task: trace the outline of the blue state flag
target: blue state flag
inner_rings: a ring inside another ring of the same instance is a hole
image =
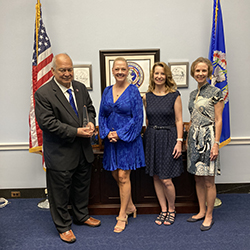
[[[221,144],[220,147],[227,145],[231,140],[230,135],[230,128],[229,105],[229,98],[228,85],[227,70],[226,51],[225,47],[224,36],[223,21],[221,8],[220,4],[220,0],[214,0],[213,13],[213,21],[210,46],[209,54],[209,58],[213,65],[213,72],[211,82],[212,85],[220,88],[223,94],[224,98],[224,106],[222,118],[222,131],[220,141]]]

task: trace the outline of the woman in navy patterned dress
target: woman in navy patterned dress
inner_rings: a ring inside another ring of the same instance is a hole
[[[145,96],[144,94],[143,100],[146,111],[146,122],[147,128],[143,137],[144,139],[144,144],[146,164],[146,173],[153,177],[155,189],[161,208],[161,212],[154,222],[159,225],[170,225],[174,223],[176,214],[175,211],[175,188],[172,181],[172,178],[180,176],[183,171],[182,154],[183,129],[182,110],[182,106],[180,94],[172,77],[172,74],[168,66],[162,62],[156,62],[151,71],[149,89]],[[168,203],[167,207],[166,199]]]
[[[191,124],[188,135],[187,162],[187,171],[195,176],[197,197],[199,202],[199,213],[191,217],[186,221],[190,222],[194,222],[205,219],[204,220],[200,228],[203,231],[209,230],[213,224],[213,209],[216,196],[215,175],[220,175],[219,152],[219,148],[222,125],[222,113],[224,105],[222,93],[220,89],[210,85],[207,80],[212,75],[213,67],[210,61],[206,58],[201,57],[194,61],[191,67],[191,74],[198,84],[198,88],[191,92],[189,102],[189,109],[191,117]]]
[[[114,229],[114,232],[119,233],[123,231],[127,223],[128,214],[133,214],[136,218],[136,208],[131,197],[131,191],[130,174],[132,170],[145,166],[145,162],[142,139],[140,134],[143,123],[143,105],[141,96],[137,87],[126,80],[129,72],[128,65],[124,58],[117,58],[114,62],[112,72],[117,82],[113,86],[109,86],[104,90],[100,107],[99,120],[99,130],[100,136],[104,141],[104,147],[103,168],[112,172],[112,174],[119,187],[121,205],[119,214],[117,218],[117,223]]]

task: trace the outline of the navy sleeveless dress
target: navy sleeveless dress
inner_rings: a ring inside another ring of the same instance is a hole
[[[180,176],[183,171],[183,164],[181,155],[178,159],[174,159],[172,154],[177,141],[177,130],[175,124],[175,117],[174,106],[176,99],[180,94],[177,90],[176,92],[170,93],[163,96],[158,96],[150,92],[146,94],[146,113],[148,121],[148,125],[143,137],[145,154],[146,166],[146,173],[151,176],[156,175],[161,179],[165,179],[172,178]]]

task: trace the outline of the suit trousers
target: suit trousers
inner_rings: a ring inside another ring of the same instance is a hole
[[[46,176],[48,193],[48,197],[50,206],[50,210],[53,221],[59,233],[65,232],[71,229],[72,219],[70,214],[68,210],[68,205],[72,204],[73,220],[78,222],[82,222],[86,221],[89,217],[88,209],[89,195],[89,190],[91,175],[91,163],[87,162],[83,153],[78,166],[74,169],[69,171],[57,171],[50,169],[46,169]]]

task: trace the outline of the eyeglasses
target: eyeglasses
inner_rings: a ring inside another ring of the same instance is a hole
[[[59,68],[58,71],[62,73],[66,73],[67,70],[70,74],[71,73],[73,72],[73,68],[63,69],[64,68]]]

